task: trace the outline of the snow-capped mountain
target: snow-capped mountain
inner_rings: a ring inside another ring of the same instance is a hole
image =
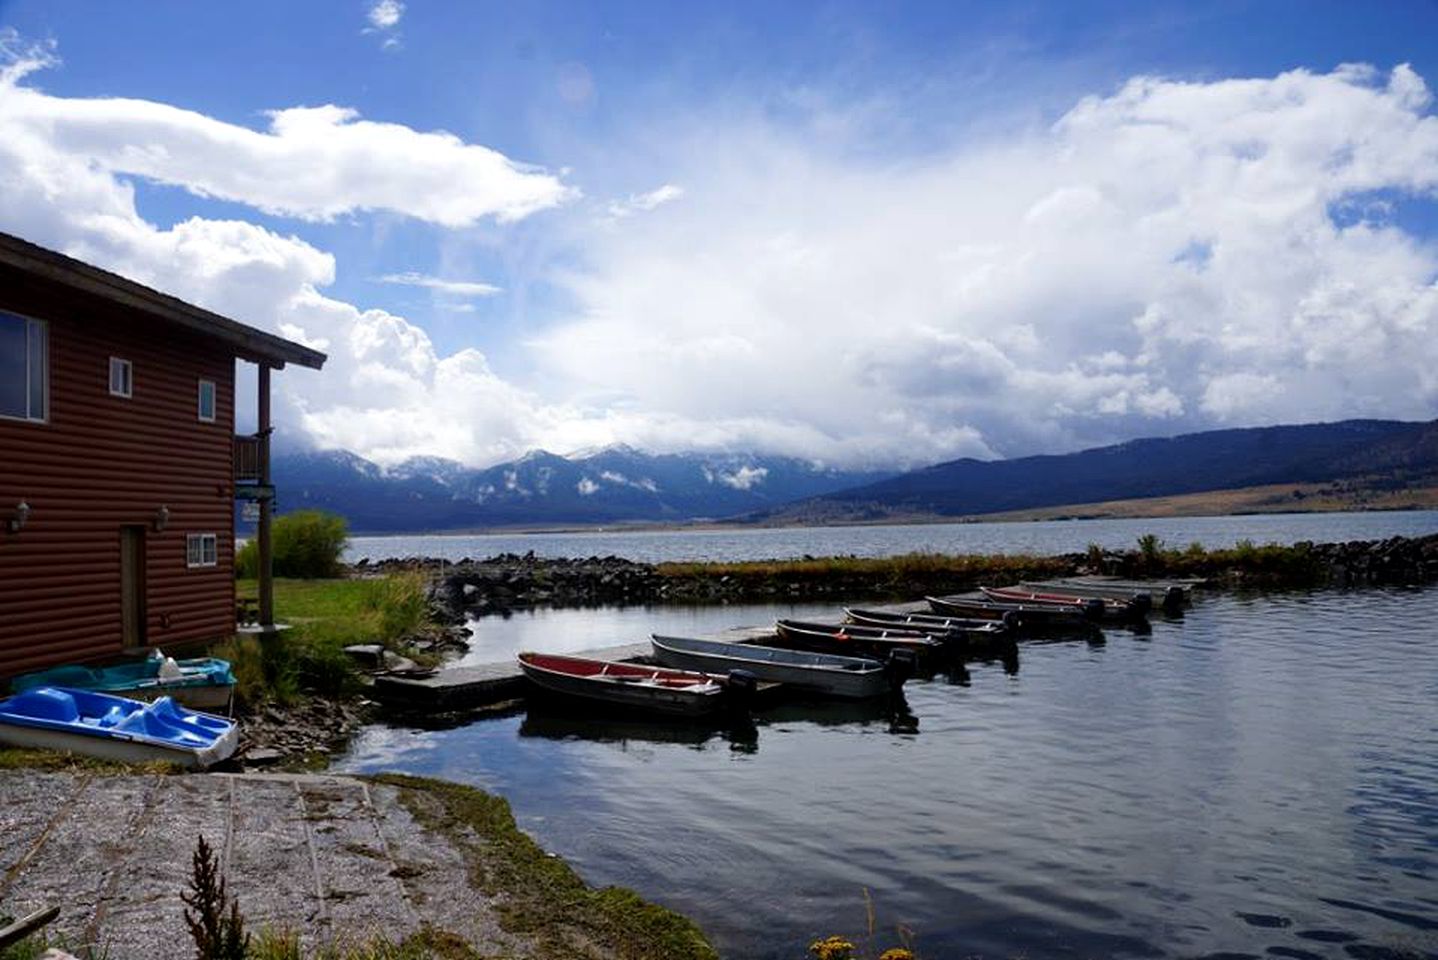
[[[746,454],[648,454],[623,445],[563,456],[536,449],[514,461],[479,470],[439,457],[415,457],[386,469],[345,450],[279,454],[272,467],[282,510],[318,507],[346,515],[355,531],[409,531],[458,529],[521,524],[599,523],[625,521],[671,521],[726,517],[887,478],[896,472],[837,470],[796,458]]]

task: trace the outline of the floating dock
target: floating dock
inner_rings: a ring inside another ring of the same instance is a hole
[[[439,712],[491,705],[524,697],[527,681],[515,660],[464,667],[451,667],[426,677],[403,677],[382,675],[375,678],[374,696],[391,706],[419,708]],[[652,645],[646,640],[642,642],[566,654],[593,659],[627,662],[647,662],[652,655]],[[773,626],[735,628],[706,636],[705,639],[751,643],[775,639]],[[760,693],[779,685],[760,683]]]

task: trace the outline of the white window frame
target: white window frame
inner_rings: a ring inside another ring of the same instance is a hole
[[[218,563],[218,541],[217,534],[211,533],[187,534],[186,541],[186,566],[191,569],[216,567]]]
[[[217,387],[215,381],[200,378],[198,382],[197,405],[197,417],[200,422],[211,423],[217,422]],[[207,386],[209,390],[209,415],[205,415],[205,395]]]
[[[9,316],[24,323],[26,327],[26,388],[25,393],[26,413],[22,416],[0,413],[0,419],[34,423],[48,423],[50,406],[49,349],[48,322],[8,311],[0,311],[0,315]],[[39,376],[41,380],[40,407],[38,414],[30,406],[36,374],[30,365],[31,337],[39,336],[40,371]]]
[[[133,396],[133,366],[130,360],[112,356],[109,359],[109,395],[130,400]],[[120,376],[117,385],[117,372]]]

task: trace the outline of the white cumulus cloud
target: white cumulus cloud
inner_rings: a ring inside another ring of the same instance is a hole
[[[71,98],[50,96],[19,81],[38,65],[32,61],[9,69],[0,81],[0,128],[15,141],[42,144],[108,172],[140,176],[203,196],[238,202],[269,213],[322,222],[361,211],[388,211],[450,227],[470,226],[487,217],[506,223],[563,203],[576,193],[556,176],[516,162],[494,150],[441,131],[420,132],[403,125],[364,120],[354,110],[332,105],[271,110],[267,130],[257,131],[163,103],[125,98]]]
[[[1386,74],[1362,67],[1200,83],[1139,77],[1108,95],[1085,96],[1047,130],[875,163],[812,146],[799,132],[762,121],[675,128],[676,154],[655,159],[686,183],[685,202],[661,218],[634,218],[590,247],[588,269],[571,282],[578,315],[537,340],[547,370],[633,411],[652,411],[622,439],[678,445],[690,423],[703,423],[695,438],[850,462],[872,454],[917,459],[1018,454],[1221,426],[1366,416],[1432,418],[1438,409],[1438,250],[1387,216],[1393,205],[1434,202],[1438,184],[1438,126],[1423,79],[1401,65]]]

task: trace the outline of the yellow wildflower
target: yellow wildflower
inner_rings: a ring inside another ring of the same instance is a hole
[[[854,947],[853,943],[838,936],[831,936],[825,939],[816,941],[810,945],[809,951],[818,960],[851,960]]]

